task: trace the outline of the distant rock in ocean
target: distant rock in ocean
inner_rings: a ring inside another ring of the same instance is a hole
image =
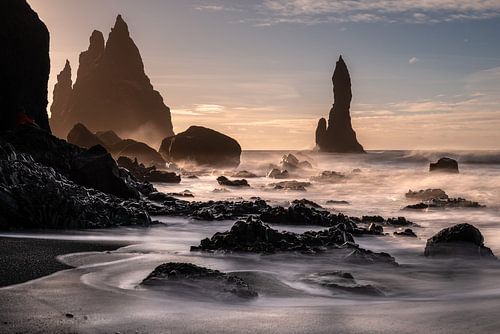
[[[190,163],[214,167],[236,167],[240,164],[241,147],[235,139],[211,129],[199,126],[191,126],[185,131],[174,136],[168,137],[163,140],[159,150],[160,153],[166,161]]]
[[[438,172],[455,173],[459,173],[459,169],[457,161],[451,158],[445,157],[439,159],[436,163],[430,163],[429,170],[431,172]]]
[[[13,128],[18,124],[29,123],[36,123],[40,128],[50,131],[47,113],[47,84],[50,70],[49,47],[49,33],[45,25],[36,14],[24,0],[1,0],[0,5],[0,34],[1,38],[0,57],[0,130],[5,130]]]
[[[356,134],[352,127],[350,113],[350,105],[352,97],[350,76],[346,65],[341,55],[340,56],[335,69],[332,79],[333,84],[334,102],[333,106],[330,111],[328,123],[324,118],[320,118],[316,131],[316,143],[320,151],[325,152],[352,153],[363,153],[365,152],[361,144],[357,141]]]
[[[128,26],[119,14],[110,33],[106,44],[102,33],[96,30],[91,35],[88,50],[80,53],[79,66],[75,83],[71,88],[71,70],[68,61],[58,77],[58,82],[54,89],[54,99],[51,109],[52,114],[50,123],[54,133],[61,138],[65,138],[75,123],[82,123],[95,131],[106,131],[111,130],[121,137],[137,139],[145,142],[154,147],[158,147],[162,139],[174,135],[171,119],[170,109],[165,105],[161,96],[153,87],[144,70],[144,65],[138,48],[130,37]]]

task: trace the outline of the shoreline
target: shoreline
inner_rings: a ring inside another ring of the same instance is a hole
[[[62,270],[74,268],[57,260],[58,256],[72,253],[97,251],[98,252],[115,250],[121,247],[129,245],[130,243],[119,241],[70,240],[49,239],[37,238],[7,237],[0,237],[0,288],[22,283],[49,275]]]

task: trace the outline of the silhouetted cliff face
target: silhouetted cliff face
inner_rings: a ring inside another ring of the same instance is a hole
[[[57,78],[57,82],[54,87],[53,94],[53,101],[50,109],[51,111],[51,123],[53,118],[62,118],[68,107],[69,101],[71,97],[72,91],[72,86],[71,69],[70,64],[67,59],[63,70],[58,74]]]
[[[119,15],[106,43],[102,34],[98,30],[91,33],[89,49],[80,55],[80,63],[76,79],[67,108],[63,110],[55,110],[51,122],[54,133],[64,139],[74,124],[81,122],[95,131],[103,131],[112,130],[121,137],[138,139],[146,142],[154,147],[158,147],[162,139],[173,135],[170,110],[164,103],[160,94],[154,89],[144,71],[144,67],[139,50],[130,37],[127,25]]]
[[[47,83],[50,70],[49,49],[49,34],[45,25],[36,14],[24,0],[1,0],[0,5],[0,130],[10,129],[21,123],[28,123],[33,121],[44,130],[50,131],[47,113]]]
[[[357,140],[355,132],[352,127],[350,113],[350,105],[352,97],[350,76],[346,65],[341,56],[338,61],[332,78],[334,98],[334,104],[329,115],[328,126],[326,126],[326,120],[323,118],[320,119],[316,132],[316,143],[321,151],[328,152],[353,153],[363,153],[364,150]]]

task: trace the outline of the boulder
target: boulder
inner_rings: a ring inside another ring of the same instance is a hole
[[[397,236],[409,237],[413,237],[416,238],[417,236],[412,229],[408,228],[401,231],[395,231],[393,234]]]
[[[107,146],[110,147],[122,141],[123,139],[117,135],[114,131],[110,130],[106,131],[98,131],[94,134]]]
[[[312,181],[324,183],[336,183],[345,180],[345,175],[342,174],[338,172],[332,171],[324,171],[319,174],[319,175],[311,177],[310,180]]]
[[[483,208],[484,206],[477,202],[468,200],[463,198],[432,198],[432,199],[415,204],[406,206],[405,209],[416,210],[436,209],[459,208],[471,208],[475,209],[479,208]]]
[[[325,152],[352,153],[364,153],[364,150],[357,140],[355,132],[352,127],[350,113],[350,105],[352,98],[351,85],[351,81],[348,69],[341,55],[337,61],[332,80],[333,84],[334,104],[330,111],[328,125],[324,118],[320,118],[316,131],[316,144],[320,151]]]
[[[47,84],[50,70],[49,47],[49,33],[45,25],[31,8],[25,0],[1,0],[0,5],[0,31],[1,41],[0,64],[0,130],[12,129],[20,124],[35,124],[44,130],[50,132],[47,111]]]
[[[333,271],[329,272],[325,272],[310,274],[303,280],[307,283],[313,283],[333,290],[337,292],[340,292],[356,294],[372,296],[383,296],[384,294],[381,290],[371,284],[363,284],[357,283],[353,275],[347,272],[337,271]]]
[[[199,126],[191,126],[185,131],[174,136],[165,138],[162,142],[159,151],[165,160],[169,161],[187,163],[193,163],[198,165],[214,167],[237,167],[240,162],[241,148],[237,141],[230,137],[211,129]]]
[[[147,182],[168,183],[180,183],[181,179],[180,175],[173,172],[161,171],[157,170],[155,166],[147,167],[137,161],[137,159],[132,160],[131,158],[121,156],[117,160],[117,164],[121,167],[127,169],[133,176],[139,180]]]
[[[436,163],[430,163],[429,170],[431,172],[438,172],[455,173],[459,173],[458,162],[455,160],[451,158],[445,157],[439,159]]]
[[[497,260],[491,249],[490,249],[484,245],[484,239],[480,231],[474,226],[466,223],[462,223],[442,230],[428,240],[427,241],[424,253],[426,257],[466,258],[475,259]]]
[[[111,130],[122,137],[131,138],[145,142],[153,147],[158,147],[162,139],[173,135],[173,131],[170,110],[165,104],[159,92],[154,89],[144,70],[144,65],[139,50],[130,36],[128,26],[119,14],[106,42],[101,32],[95,31],[91,34],[88,50],[80,54],[76,81],[70,89],[65,89],[64,94],[58,94],[54,98],[50,123],[55,134],[61,138],[65,138],[73,125],[77,123],[83,123],[95,131],[104,131]],[[63,84],[61,79],[58,84]]]
[[[282,170],[275,168],[273,168],[267,175],[268,178],[284,179],[289,177],[289,174],[287,170]]]
[[[219,184],[224,186],[239,187],[248,187],[250,186],[247,181],[248,180],[242,179],[230,180],[224,176],[219,176],[217,179],[217,180]]]
[[[291,181],[283,181],[275,183],[271,183],[269,186],[276,190],[282,190],[301,191],[306,191],[307,187],[311,186],[311,182],[305,182],[293,180],[289,180]]]
[[[89,130],[81,123],[77,123],[70,131],[67,137],[67,141],[72,144],[76,145],[83,148],[89,148],[96,145],[99,145],[103,147],[107,146],[93,133]]]
[[[259,176],[257,174],[244,170],[240,171],[238,171],[232,174],[231,176],[237,178],[255,178]]]
[[[444,190],[440,189],[427,189],[423,190],[415,191],[409,190],[405,195],[405,197],[409,199],[416,199],[420,200],[425,201],[438,198],[439,199],[446,199],[449,197],[448,196]]]
[[[311,169],[312,165],[307,161],[299,161],[297,157],[290,153],[289,154],[283,155],[283,156],[280,162],[280,167],[281,165],[282,170],[291,170],[289,171],[300,169]]]

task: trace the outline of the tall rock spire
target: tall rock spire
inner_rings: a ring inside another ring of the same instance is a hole
[[[122,137],[136,139],[147,143],[157,148],[163,139],[173,135],[170,109],[165,105],[161,96],[153,87],[144,69],[144,65],[138,48],[130,36],[128,26],[119,14],[106,42],[101,32],[95,31],[91,35],[89,48],[80,54],[80,63],[76,80],[68,103],[65,112],[53,115],[52,124],[58,124],[55,134],[62,138],[66,138],[67,133],[77,123],[83,123],[93,131],[113,131]]]
[[[53,124],[52,119],[59,119],[63,118],[63,114],[67,109],[69,101],[71,97],[72,91],[72,87],[71,68],[70,63],[67,59],[65,65],[61,72],[57,76],[57,82],[54,87],[53,94],[53,101],[50,109],[51,113],[51,127],[55,130],[53,130],[56,134],[58,131],[59,124]]]
[[[326,120],[323,118],[320,119],[316,130],[316,143],[320,151],[327,152],[352,153],[364,153],[364,150],[357,140],[355,132],[352,127],[350,113],[350,105],[352,98],[351,85],[351,81],[348,69],[341,55],[335,67],[332,79],[333,87],[334,103],[329,115],[328,126],[326,126]]]

